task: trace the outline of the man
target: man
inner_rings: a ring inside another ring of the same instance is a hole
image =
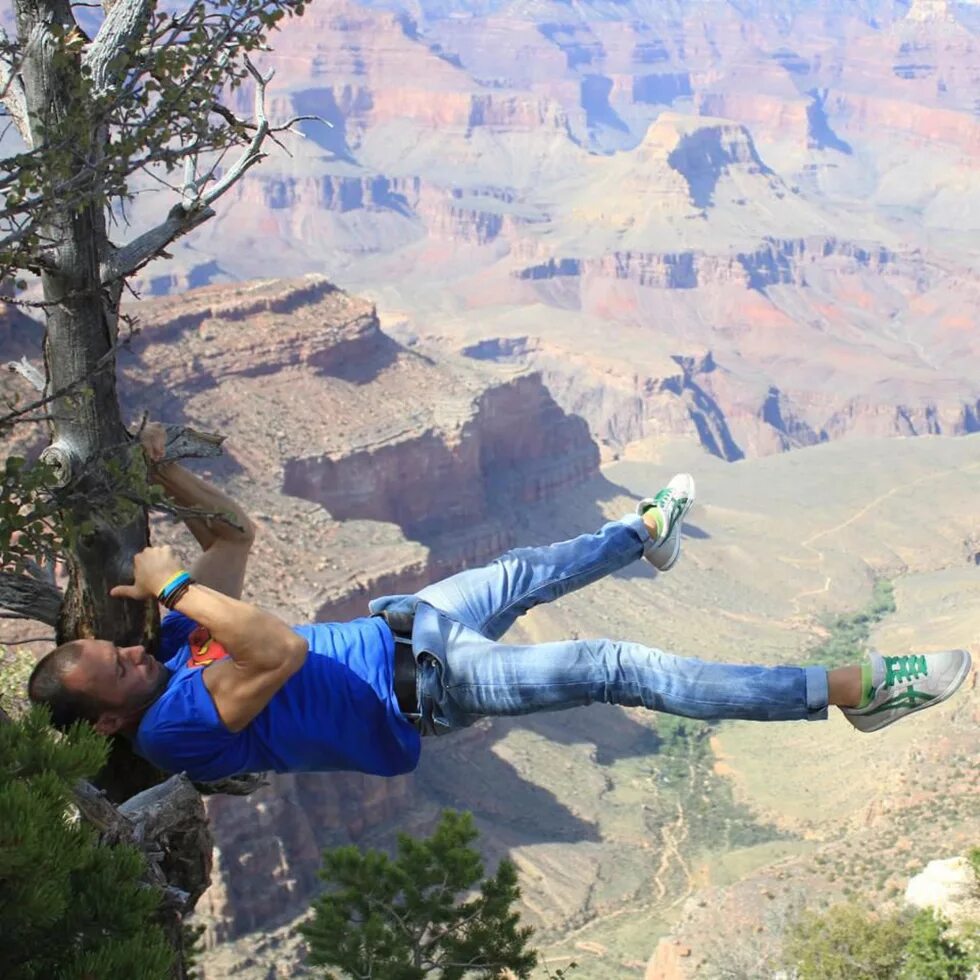
[[[168,547],[149,547],[135,557],[133,584],[114,587],[114,597],[139,601],[157,597],[171,610],[163,620],[156,659],[141,646],[120,648],[110,641],[84,639],[62,645],[38,663],[28,684],[31,699],[50,704],[56,725],[84,717],[102,734],[127,733],[138,752],[163,769],[207,781],[250,771],[353,770],[383,775],[403,774],[418,765],[421,735],[445,733],[484,717],[560,709],[603,701],[705,719],[737,718],[761,720],[823,719],[835,704],[860,731],[871,732],[951,696],[969,672],[970,656],[963,650],[894,658],[872,654],[868,663],[835,669],[730,665],[677,657],[633,643],[605,640],[577,640],[534,645],[503,644],[499,639],[522,614],[644,557],[662,573],[672,568],[680,555],[682,522],[694,500],[694,481],[683,473],[629,516],[588,535],[546,547],[512,550],[486,567],[460,573],[411,595],[372,601],[372,618],[291,628],[276,617],[239,600],[253,529],[244,512],[224,494],[173,463],[155,465],[158,480],[179,505],[230,515],[241,531],[219,520],[186,520],[204,550],[188,575]],[[162,458],[163,427],[148,425],[141,440],[152,463]]]

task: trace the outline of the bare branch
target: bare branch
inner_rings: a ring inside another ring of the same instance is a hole
[[[91,69],[95,97],[109,93],[127,71],[129,58],[123,56],[132,51],[134,41],[142,36],[156,4],[156,0],[118,0],[108,11],[95,39],[82,57],[82,66]]]
[[[255,129],[255,124],[241,119],[234,114],[230,109],[216,100],[210,107],[213,112],[223,118],[232,128],[251,129]]]
[[[58,415],[47,413],[42,413],[44,414],[19,416],[6,418],[3,424],[6,426],[19,425],[34,425],[46,422],[68,422],[73,421],[74,417],[66,415]]]
[[[0,417],[0,431],[4,427],[48,404],[60,398],[87,383],[100,372],[113,365],[113,359],[119,347],[128,343],[130,338],[126,337],[121,341],[113,345],[94,365],[87,376],[71,383],[58,390],[23,407]]]
[[[130,798],[118,808],[120,816],[130,821],[134,831],[132,842],[146,849],[145,841],[163,852],[158,871],[168,884],[188,893],[182,910],[191,909],[210,883],[211,861],[213,842],[202,798],[186,775],[176,775]]]
[[[225,513],[200,508],[186,507],[165,501],[150,503],[151,509],[168,514],[185,522],[190,519],[197,519],[207,522],[218,520],[239,532],[244,532],[244,527]],[[126,497],[136,503],[144,503],[143,499],[133,496]]]
[[[59,300],[54,301],[40,300],[25,300],[14,297],[8,296],[3,298],[2,302],[7,305],[12,305],[20,308],[31,309],[46,309],[58,306],[63,301]]]
[[[106,285],[132,274],[164,251],[169,244],[215,215],[212,209],[204,207],[190,212],[179,204],[173,208],[165,221],[116,251],[101,267],[102,283]]]
[[[45,388],[45,381],[42,373],[24,356],[17,362],[8,362],[7,365],[8,370],[19,374],[23,377],[39,392],[43,392]]]
[[[4,28],[0,25],[0,100],[7,110],[23,140],[29,148],[33,148],[33,139],[30,129],[24,85],[19,73],[19,67],[12,53],[8,36]]]
[[[247,773],[211,782],[195,782],[194,786],[201,793],[205,795],[223,795],[246,796],[271,784],[264,773]]]
[[[164,451],[163,462],[188,458],[208,458],[222,455],[222,447],[225,437],[217,434],[198,431],[190,427],[177,425],[166,425],[167,434]]]
[[[245,174],[250,167],[262,160],[264,156],[261,152],[261,146],[270,130],[265,108],[265,93],[268,83],[275,73],[271,71],[264,77],[246,56],[245,63],[256,84],[254,107],[256,122],[256,128],[251,142],[237,162],[214,185],[202,198],[204,204],[209,205],[224,193]]]
[[[182,206],[186,207],[192,204],[197,195],[197,165],[198,159],[196,154],[188,156],[185,160],[184,179],[181,193],[182,201]]]
[[[111,834],[114,839],[132,842],[134,835],[132,823],[128,817],[121,815],[117,809],[106,797],[104,793],[87,781],[81,780],[74,787],[75,802],[83,818],[102,834]]]
[[[102,266],[102,280],[105,285],[131,274],[162,253],[169,244],[216,214],[210,205],[241,179],[248,170],[264,158],[261,148],[266,137],[274,131],[268,122],[265,106],[265,90],[274,73],[263,76],[247,58],[246,67],[256,82],[254,134],[249,144],[234,165],[203,194],[199,191],[200,180],[185,185],[183,190],[185,201],[193,190],[193,199],[173,208],[165,221],[115,252]],[[297,116],[289,125],[299,121]]]
[[[57,626],[62,600],[62,592],[52,584],[37,579],[7,571],[0,571],[0,607],[13,613],[20,618],[27,618],[52,626]]]

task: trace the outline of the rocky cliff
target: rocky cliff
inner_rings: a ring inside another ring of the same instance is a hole
[[[223,287],[145,310],[145,336],[124,366],[133,382],[131,404],[232,432],[232,457],[217,471],[261,516],[253,594],[296,619],[361,614],[371,594],[410,588],[513,543],[529,513],[545,528],[550,500],[569,493],[595,465],[595,440],[608,457],[645,458],[677,435],[728,461],[760,457],[766,489],[780,451],[852,437],[974,432],[980,416],[976,229],[979,225],[977,15],[968,5],[886,0],[875,4],[778,2],[595,6],[487,4],[461,0],[400,4],[342,3],[283,26],[264,65],[278,69],[269,105],[274,119],[309,112],[334,124],[305,123],[289,158],[269,159],[225,198],[221,217],[176,244],[173,264],[144,278],[148,291],[329,269],[339,283],[375,298],[380,313],[319,281]],[[339,779],[300,788],[281,780],[253,805],[269,830],[255,836],[231,802],[216,819],[229,836],[221,888],[214,891],[215,933],[227,937],[260,920],[257,879],[286,907],[298,907],[311,879],[304,862],[325,841],[382,839],[413,792],[411,781],[380,787]],[[623,876],[597,858],[613,777],[584,755],[573,770],[590,788],[568,803],[577,819],[590,794],[604,803],[554,850],[550,828],[568,817],[544,793],[525,799],[506,765],[476,772],[473,760],[440,747],[445,772],[426,775],[431,800],[454,802],[454,786],[480,784],[498,850],[530,835],[543,846],[525,866],[533,911],[554,910],[552,922],[607,914]],[[747,612],[744,590],[759,562],[726,545],[714,561],[741,560],[739,601],[721,617],[713,603],[701,631],[748,622],[765,631],[787,615],[786,644],[808,628],[795,599]],[[671,856],[671,820],[629,829],[631,874],[652,831]],[[816,603],[834,592],[813,548],[799,561],[822,574],[798,587]],[[905,532],[880,545],[876,568],[906,569]],[[548,816],[514,830],[497,798],[502,794]],[[766,906],[769,881],[734,897],[731,908]],[[862,454],[837,480],[872,480]],[[572,778],[556,755],[550,791]],[[136,199],[136,218],[147,218],[153,194]],[[331,794],[364,802],[356,811],[333,804]],[[495,745],[522,772],[530,762]],[[253,95],[245,85],[236,97],[246,113]],[[897,488],[885,482],[874,493],[890,500]],[[797,566],[781,565],[776,588]],[[862,501],[838,521],[865,514]],[[658,632],[672,613],[658,607]]]
[[[295,621],[363,616],[370,595],[415,590],[434,578],[483,561],[515,544],[515,532],[536,510],[596,474],[600,455],[584,421],[560,410],[537,375],[479,366],[450,354],[437,358],[402,347],[381,331],[373,308],[316,276],[289,282],[271,280],[198,290],[140,305],[141,334],[123,360],[125,398],[131,409],[225,433],[230,451],[216,472],[255,514],[260,529],[246,594]],[[219,848],[215,884],[200,905],[216,942],[297,914],[315,887],[319,853],[326,844],[364,839],[378,828],[402,823],[413,798],[414,776],[391,780],[348,774],[272,778],[271,785],[247,800],[215,798],[209,806]]]
[[[629,3],[602,19],[588,12],[424,4],[340,5],[282,26],[270,109],[275,117],[310,112],[333,124],[305,123],[290,164],[268,161],[234,190],[226,215],[197,232],[192,253],[180,242],[173,273],[146,276],[151,291],[264,274],[270,247],[283,274],[333,268],[341,281],[376,295],[398,336],[466,350],[529,338],[521,366],[538,372],[562,409],[583,416],[610,454],[669,431],[697,435],[709,449],[730,460],[851,435],[973,431],[977,411],[976,260],[972,247],[980,191],[969,164],[978,151],[976,15],[966,5],[888,3],[857,9],[823,0],[805,5],[755,4],[751,17],[728,4],[672,7],[632,17]],[[676,381],[663,361],[702,360],[710,352],[716,372]],[[610,348],[628,344],[632,356],[609,372]],[[246,86],[235,96],[247,112],[251,95]]]

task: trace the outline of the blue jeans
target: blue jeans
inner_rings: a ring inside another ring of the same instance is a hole
[[[597,532],[549,546],[512,550],[483,568],[464,571],[427,587],[415,595],[384,597],[370,602],[371,612],[414,612],[413,647],[419,667],[419,709],[421,730],[428,735],[466,726],[483,717],[558,710],[599,702],[636,706],[697,719],[810,720],[826,718],[828,703],[827,671],[818,667],[767,667],[725,664],[680,657],[635,643],[602,639],[569,640],[533,645],[502,644],[499,639],[524,612],[595,581],[640,558],[650,537],[640,517],[634,515],[607,524]]]

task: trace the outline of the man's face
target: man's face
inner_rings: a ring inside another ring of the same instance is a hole
[[[141,646],[120,647],[110,641],[87,639],[79,641],[83,648],[75,665],[62,680],[69,689],[82,692],[100,700],[107,707],[95,724],[96,729],[104,734],[110,734],[130,726],[166,686],[167,674],[162,665]]]

